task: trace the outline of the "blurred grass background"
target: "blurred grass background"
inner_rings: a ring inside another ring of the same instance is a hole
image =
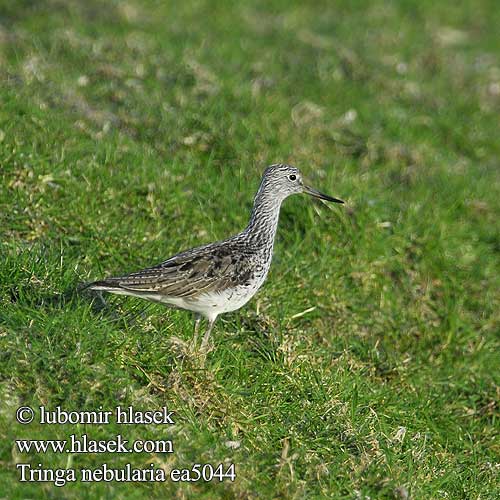
[[[7,498],[498,498],[498,440],[499,224],[500,10],[495,0],[436,1],[198,1],[2,0],[0,4],[0,377],[0,496]],[[274,161],[296,164],[315,187],[347,201],[345,208],[330,208],[303,197],[289,198],[283,207],[271,277],[256,298],[242,310],[222,318],[213,334],[216,346],[203,369],[179,352],[173,339],[192,337],[192,316],[132,299],[114,298],[102,309],[75,292],[78,283],[155,264],[182,249],[229,236],[245,227],[263,168]],[[58,489],[49,484],[19,483],[15,463],[27,461],[47,467],[84,467],[131,462],[137,467],[189,467],[194,463],[236,463],[235,483],[158,484],[74,483]],[[158,426],[21,426],[14,421],[15,409],[22,404],[70,409],[111,409],[118,405],[149,409],[167,405],[176,411],[177,426],[168,435]],[[19,455],[13,448],[14,438],[62,439],[77,431],[101,440],[122,433],[126,439],[174,439],[175,455]]]

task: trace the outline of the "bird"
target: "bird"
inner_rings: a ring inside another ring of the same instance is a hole
[[[110,277],[90,283],[85,287],[95,291],[137,297],[172,307],[191,311],[196,314],[192,344],[197,345],[200,323],[203,317],[209,321],[199,350],[206,351],[213,326],[218,316],[241,308],[254,296],[266,280],[271,264],[281,205],[283,201],[291,195],[303,193],[327,201],[342,204],[343,200],[329,196],[305,184],[299,169],[289,164],[278,163],[266,167],[254,200],[253,207],[248,225],[239,233],[227,239],[197,247],[177,254],[157,265],[117,277]]]

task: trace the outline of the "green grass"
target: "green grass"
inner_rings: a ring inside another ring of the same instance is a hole
[[[0,6],[0,415],[0,498],[339,498],[492,499],[500,496],[498,472],[500,177],[499,113],[500,109],[500,12],[496,0],[386,2],[382,0],[211,2],[4,0]],[[284,202],[270,277],[256,298],[240,311],[223,317],[214,328],[215,347],[203,368],[191,357],[180,355],[174,339],[190,340],[193,324],[190,314],[126,298],[110,298],[105,308],[75,290],[80,282],[150,266],[181,250],[230,235],[244,228],[263,167],[277,160],[296,164],[316,188],[347,200],[347,206],[330,208],[303,196]],[[195,463],[236,463],[235,483],[74,483],[58,488],[46,483],[19,483],[16,462],[82,469],[107,462],[117,467],[128,461],[138,467],[188,467]],[[167,406],[176,412],[175,427],[16,424],[15,409],[23,405],[95,410],[132,405],[140,410]],[[172,438],[174,455],[20,454],[13,448],[14,438],[58,439],[85,432],[99,440],[121,433],[128,440]],[[237,450],[227,446],[227,440],[240,442]]]

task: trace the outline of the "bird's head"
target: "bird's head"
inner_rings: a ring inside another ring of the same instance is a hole
[[[285,164],[274,164],[266,168],[263,176],[261,185],[266,188],[266,191],[277,198],[282,200],[293,194],[305,193],[317,198],[336,203],[344,203],[343,201],[320,192],[303,183],[301,172],[296,167]]]

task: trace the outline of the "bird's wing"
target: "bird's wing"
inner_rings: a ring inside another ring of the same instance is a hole
[[[217,291],[231,286],[234,282],[241,266],[232,255],[231,248],[226,245],[218,246],[207,245],[175,256],[157,266],[149,268],[120,277],[110,278],[97,283],[101,286],[117,287],[132,292],[149,294],[153,293],[173,297],[194,297],[200,294],[212,291]]]

